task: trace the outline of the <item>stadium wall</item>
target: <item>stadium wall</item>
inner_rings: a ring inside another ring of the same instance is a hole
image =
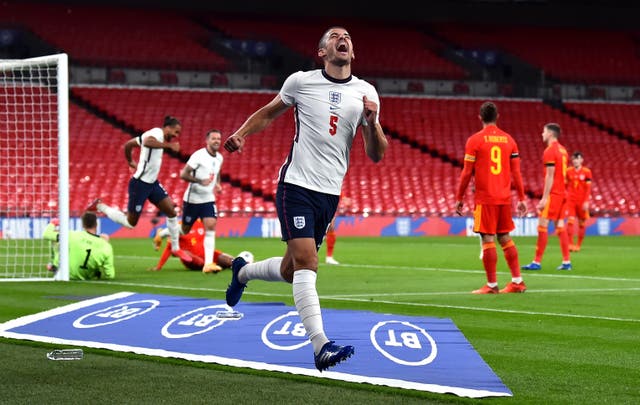
[[[343,216],[336,219],[336,231],[339,236],[390,237],[473,236],[473,219],[468,217],[408,217],[386,216]],[[277,217],[221,217],[218,222],[216,232],[217,237],[250,237],[279,238],[281,234]],[[586,232],[587,236],[607,236],[640,235],[640,217],[601,217],[588,219]],[[50,218],[23,218],[1,218],[0,223],[0,239],[39,239]],[[165,226],[164,220],[158,222],[156,216],[143,216],[135,229],[127,229],[106,218],[100,218],[98,232],[106,233],[115,238],[129,238],[152,237],[158,228]],[[511,235],[518,236],[535,236],[537,232],[537,217],[513,218],[517,228]],[[77,230],[81,229],[81,218],[71,218],[70,223],[72,229]],[[553,232],[552,224],[549,232]]]

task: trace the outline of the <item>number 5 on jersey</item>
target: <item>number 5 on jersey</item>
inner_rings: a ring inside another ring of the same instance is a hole
[[[329,133],[331,136],[335,136],[337,132],[337,126],[338,116],[334,115],[330,115],[329,126]]]

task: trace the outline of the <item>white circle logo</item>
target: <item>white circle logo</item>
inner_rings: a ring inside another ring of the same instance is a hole
[[[185,338],[205,333],[223,324],[225,321],[232,320],[231,318],[219,318],[216,313],[220,309],[229,309],[225,304],[218,304],[195,309],[177,316],[172,319],[163,326],[161,333],[164,337],[172,339],[177,338]],[[210,309],[218,309],[215,311],[207,311]]]
[[[120,304],[86,314],[75,320],[73,324],[74,328],[90,328],[118,323],[144,314],[156,308],[161,303],[156,300],[140,300]],[[82,323],[90,317],[95,317],[95,323],[91,323],[91,319],[86,323]]]
[[[405,321],[382,321],[375,325],[371,330],[370,335],[370,339],[375,348],[384,356],[390,360],[401,365],[414,366],[422,366],[430,363],[437,357],[437,346],[435,341],[424,329]],[[428,343],[428,347],[423,347],[425,337]],[[379,344],[378,340],[382,341],[384,347]],[[404,359],[398,356],[403,355]]]
[[[274,319],[265,326],[262,331],[261,336],[263,343],[270,348],[276,350],[291,351],[303,347],[311,342],[306,336],[306,332],[301,322],[297,311],[291,311]],[[301,343],[291,343],[292,337],[297,342],[300,338],[305,339]],[[282,342],[271,342],[276,339],[284,341]],[[295,320],[286,320],[290,317],[295,317]]]

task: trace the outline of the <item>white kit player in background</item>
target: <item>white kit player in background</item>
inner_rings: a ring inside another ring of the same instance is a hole
[[[179,227],[174,203],[158,180],[160,170],[165,149],[174,152],[180,152],[180,146],[178,142],[172,142],[181,133],[181,123],[177,118],[170,116],[165,116],[162,127],[152,128],[141,135],[127,141],[124,146],[124,154],[130,168],[136,169],[128,184],[128,205],[126,214],[116,208],[103,204],[100,198],[96,199],[87,207],[87,211],[100,211],[113,221],[130,229],[136,226],[143,211],[144,206],[147,200],[153,204],[163,213],[167,216],[167,228],[169,229],[172,246],[172,254],[187,262],[191,262],[191,256],[185,253],[179,249]],[[132,151],[137,147],[141,148],[137,165],[133,160]]]
[[[270,102],[255,112],[224,142],[225,149],[230,152],[241,151],[247,136],[263,130],[288,109],[294,106],[296,123],[292,148],[280,170],[276,202],[283,238],[287,245],[284,257],[275,257],[249,264],[239,256],[232,264],[232,279],[226,294],[227,304],[232,307],[238,303],[249,280],[282,281],[292,283],[293,298],[302,323],[313,346],[315,367],[322,372],[354,354],[354,347],[337,345],[325,335],[316,283],[318,267],[318,251],[338,206],[343,180],[347,171],[352,144],[359,127],[363,137],[366,155],[374,162],[379,162],[384,156],[388,143],[378,119],[379,97],[373,86],[351,74],[351,62],[355,58],[350,34],[343,27],[332,27],[323,34],[316,50],[325,65],[323,69],[294,73],[286,79],[278,95]]]
[[[220,172],[223,162],[223,156],[218,152],[221,145],[221,131],[213,129],[206,133],[206,146],[196,151],[192,154],[181,172],[181,178],[189,183],[183,197],[182,233],[187,235],[196,219],[201,218],[205,229],[204,242],[204,266],[202,270],[205,273],[217,273],[223,269],[214,262],[215,238],[215,232],[217,221],[217,211],[215,201],[215,194],[221,192],[220,177]]]

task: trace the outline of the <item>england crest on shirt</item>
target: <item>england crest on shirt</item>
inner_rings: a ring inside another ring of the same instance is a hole
[[[303,216],[297,216],[293,217],[294,226],[298,229],[303,229],[305,226],[305,217]]]
[[[339,104],[341,101],[341,92],[331,91],[329,93],[329,100],[331,104]]]

